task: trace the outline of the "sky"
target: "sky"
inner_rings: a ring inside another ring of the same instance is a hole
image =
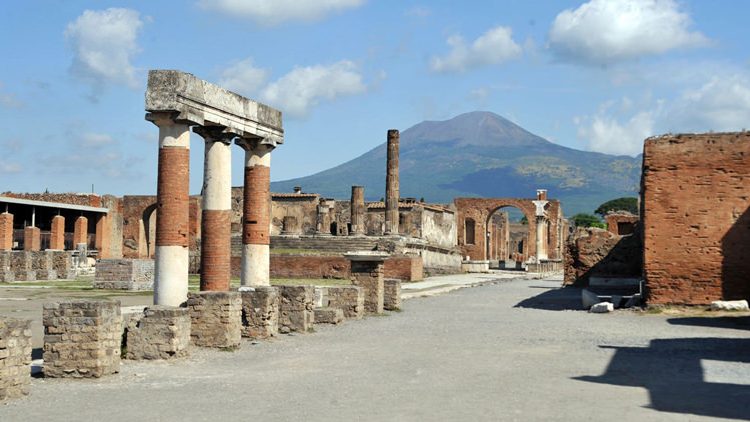
[[[622,155],[639,155],[645,137],[666,133],[744,130],[750,127],[750,2],[742,0],[688,1],[672,0],[506,1],[312,0],[61,1],[9,0],[3,4],[4,23],[0,28],[0,192],[94,192],[102,194],[155,194],[159,130],[144,118],[144,96],[148,69],[180,69],[283,111],[285,142],[272,153],[272,181],[309,175],[348,161],[385,142],[387,129],[406,129],[424,120],[443,120],[477,109],[494,112],[549,141],[573,148]],[[204,150],[202,137],[191,134],[191,193],[200,193]],[[233,146],[233,185],[242,186],[243,150]]]

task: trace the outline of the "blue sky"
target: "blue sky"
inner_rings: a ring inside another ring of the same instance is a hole
[[[4,23],[0,28],[0,124],[0,191],[89,192],[121,194],[153,194],[156,186],[157,128],[142,118],[147,69],[180,69],[283,110],[286,143],[273,152],[272,180],[280,180],[311,174],[352,159],[382,143],[389,127],[403,130],[423,120],[442,120],[473,110],[490,110],[553,142],[579,149],[633,155],[640,153],[644,137],[669,132],[726,131],[750,128],[750,27],[746,22],[750,2],[653,0],[520,1],[256,0],[174,1],[21,1],[4,3]],[[201,191],[203,139],[193,134],[191,148],[191,193]],[[242,149],[233,148],[233,185],[242,185]]]

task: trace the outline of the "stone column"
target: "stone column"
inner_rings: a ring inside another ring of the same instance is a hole
[[[399,232],[399,212],[398,208],[399,192],[399,131],[391,128],[387,133],[387,158],[386,181],[385,212],[385,227],[384,234],[390,234],[397,235]]]
[[[228,291],[230,287],[231,269],[230,265],[231,247],[231,142],[234,135],[224,132],[222,127],[207,128],[199,127],[193,130],[205,139],[205,158],[204,162],[201,228],[201,274],[200,291]]]
[[[13,244],[13,215],[7,212],[3,212],[5,213],[0,214],[0,250],[12,250]]]
[[[57,250],[64,250],[65,248],[64,240],[65,228],[65,219],[62,215],[57,215],[52,218],[51,224],[50,249]]]
[[[157,205],[154,292],[154,304],[159,305],[179,306],[187,300],[189,255],[188,245],[189,239],[189,155],[190,132],[188,124],[173,121],[168,113],[151,113],[146,117],[159,127],[159,150],[157,180]]]
[[[270,172],[271,152],[275,146],[262,143],[260,139],[243,139],[236,142],[245,149],[244,201],[243,218],[243,246],[241,276],[241,286],[270,286],[270,229],[271,209],[270,186]]]
[[[97,219],[95,235],[95,248],[98,252],[98,258],[110,258],[110,227],[108,217],[106,214],[102,214]]]
[[[537,262],[547,259],[547,251],[545,239],[545,235],[547,228],[547,221],[545,217],[539,216],[536,219],[536,254]]]
[[[27,226],[24,230],[24,251],[39,251],[41,248],[41,233],[39,228],[32,226]]]
[[[351,230],[350,235],[359,236],[366,235],[365,218],[364,186],[352,186],[350,209],[351,214],[350,218],[351,226]]]
[[[83,243],[86,244],[88,243],[88,219],[83,216],[79,216],[75,222],[74,227],[73,242],[74,248],[79,244]]]

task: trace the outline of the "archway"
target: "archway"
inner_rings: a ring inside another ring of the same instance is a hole
[[[529,247],[531,243],[529,235],[529,221],[534,218],[525,214],[521,209],[511,206],[501,206],[492,211],[485,222],[485,256],[489,263],[490,268],[498,269],[519,270],[524,268],[529,256]]]

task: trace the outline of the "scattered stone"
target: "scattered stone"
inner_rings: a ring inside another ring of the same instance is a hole
[[[344,317],[343,310],[339,308],[314,308],[314,320],[315,324],[332,324],[336,325],[344,321]]]
[[[606,313],[614,311],[614,307],[612,303],[608,302],[602,302],[595,304],[590,308],[589,312],[594,313]]]
[[[748,311],[749,309],[747,300],[737,300],[733,301],[713,301],[711,304],[711,311]]]
[[[31,380],[30,369],[32,348],[31,335],[31,320],[23,320],[5,317],[0,317],[0,401],[7,399],[20,397],[28,394]]]

